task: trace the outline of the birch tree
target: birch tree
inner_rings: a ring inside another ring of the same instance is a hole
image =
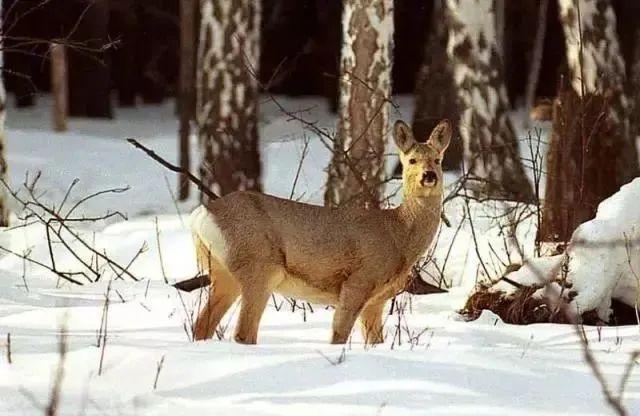
[[[202,157],[200,172],[201,179],[213,191],[220,196],[236,190],[260,189],[260,174],[261,170],[258,146],[257,114],[258,110],[258,78],[257,67],[259,60],[260,1],[255,0],[200,0],[201,17],[196,82],[197,95],[196,116],[199,144]]]
[[[559,0],[559,11],[565,39],[570,86],[561,92],[554,103],[553,126],[548,157],[546,194],[539,240],[543,242],[567,242],[578,225],[594,217],[598,204],[638,174],[638,163],[634,131],[631,127],[632,105],[625,92],[626,81],[625,66],[616,32],[616,16],[609,0]]]
[[[615,159],[611,162],[617,165],[615,180],[618,186],[626,183],[638,174],[638,160],[635,145],[635,138],[631,136],[629,119],[631,111],[631,104],[624,91],[626,83],[625,65],[616,32],[616,17],[610,0],[559,0],[560,16],[564,31],[571,85],[574,91],[581,97],[590,94],[605,96],[610,104],[609,120],[615,125],[614,132],[610,137],[611,145],[617,149]]]
[[[389,122],[389,112],[388,103],[391,91],[391,67],[392,63],[391,46],[393,31],[393,17],[392,0],[344,0],[342,21],[343,43],[341,53],[340,76],[339,119],[332,160],[328,169],[328,178],[325,196],[325,204],[329,206],[352,203],[368,207],[377,207],[380,203],[382,184],[384,180],[384,153]]]
[[[503,79],[501,59],[496,40],[494,0],[446,0],[450,31],[447,46],[447,55],[453,66],[454,77],[461,113],[459,125],[466,172],[470,180],[469,187],[475,192],[484,196],[530,201],[532,197],[532,191],[519,156],[518,144],[514,129],[507,115],[508,99]]]

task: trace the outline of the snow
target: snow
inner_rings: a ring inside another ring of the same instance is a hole
[[[640,212],[637,208],[637,204],[640,199],[640,177],[630,183],[621,187],[620,191],[600,204],[595,219],[582,224],[574,232],[569,253],[569,276],[578,295],[572,303],[575,312],[597,309],[600,319],[607,320],[610,314],[610,304],[612,297],[632,306],[637,306],[638,288],[640,277]]]
[[[510,326],[488,311],[475,322],[465,322],[457,315],[474,283],[485,274],[478,257],[483,258],[492,277],[501,274],[501,262],[518,255],[504,247],[503,224],[491,217],[503,204],[471,204],[476,237],[465,223],[457,231],[463,207],[457,201],[447,204],[446,214],[453,226],[442,228],[429,271],[437,276],[442,270],[446,283],[454,286],[449,293],[412,298],[404,315],[392,314],[385,321],[386,343],[366,348],[357,329],[346,347],[329,345],[332,312],[322,307],[292,311],[290,303],[278,297],[267,306],[256,347],[231,342],[237,306],[222,320],[227,327],[222,340],[191,343],[184,327],[200,300],[200,293],[182,294],[164,283],[192,277],[197,269],[187,214],[197,206],[197,196],[177,205],[170,194],[178,179],[121,139],[134,136],[172,162],[176,160],[177,125],[171,104],[118,110],[116,121],[71,120],[69,133],[53,134],[49,127],[47,98],[36,109],[17,111],[10,107],[7,122],[7,147],[12,184],[16,187],[23,183],[26,171],[43,171],[38,187],[45,200],[59,204],[74,177],[80,180],[66,207],[89,193],[112,187],[130,186],[128,192],[106,195],[82,206],[81,215],[100,215],[118,208],[129,220],[111,219],[104,224],[78,227],[80,233],[113,258],[126,265],[144,244],[147,249],[132,263],[130,271],[142,281],[113,280],[109,294],[107,337],[102,374],[98,375],[101,350],[96,345],[111,274],[106,270],[101,282],[77,286],[58,281],[55,275],[8,254],[0,258],[0,415],[39,415],[47,404],[59,359],[58,346],[61,327],[66,327],[68,349],[61,388],[60,414],[183,415],[201,414],[242,415],[310,414],[361,415],[425,414],[438,415],[600,415],[610,413],[594,377],[583,361],[580,343],[572,326],[550,325]],[[320,204],[330,154],[319,140],[266,102],[261,103],[261,144],[266,192]],[[630,352],[640,348],[637,326],[584,329],[607,380],[617,384]],[[0,233],[0,244],[18,252],[30,248],[32,257],[47,262],[48,250],[42,226],[32,225]],[[281,100],[289,110],[307,109],[303,117],[331,130],[336,121],[323,102],[308,98]],[[624,399],[631,415],[640,412],[640,378],[631,376]],[[517,237],[525,252],[530,253],[536,225],[530,219],[518,226]],[[598,216],[611,223],[625,211],[617,202],[602,204]],[[54,246],[56,260],[61,268],[78,269],[77,261],[62,247]],[[399,97],[400,111],[392,116],[410,119],[413,103],[406,97]],[[293,184],[306,137],[310,144],[295,190]],[[12,365],[6,361],[6,334],[11,333]],[[631,187],[616,198],[637,198],[636,187]],[[405,294],[398,301],[409,302]]]
[[[578,294],[569,304],[569,313],[576,317],[585,312],[595,310],[602,321],[608,321],[611,313],[611,302],[613,298],[635,308],[638,303],[638,289],[640,281],[640,212],[636,206],[640,198],[640,178],[636,178],[600,204],[595,218],[580,225],[573,233],[566,256],[562,255],[532,259],[519,270],[508,275],[510,279],[525,285],[536,285],[545,284],[560,276],[563,263],[567,262],[567,271],[566,280],[573,285],[571,289]],[[514,287],[506,282],[500,282],[491,289],[508,293],[513,292]],[[565,296],[569,291],[562,291]],[[556,293],[560,292],[556,286]]]

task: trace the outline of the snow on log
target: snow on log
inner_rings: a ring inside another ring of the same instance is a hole
[[[610,322],[612,300],[636,308],[640,278],[640,210],[637,205],[640,200],[640,177],[631,182],[621,187],[618,192],[600,204],[595,218],[580,225],[573,234],[566,253],[561,255],[531,259],[516,271],[509,273],[492,286],[481,288],[470,297],[464,312],[475,318],[483,308],[492,310],[511,323],[528,323],[544,321],[562,321],[567,322],[580,321],[586,313],[595,313],[599,321]],[[525,289],[534,301],[527,299],[529,309],[544,308],[561,310],[552,306],[560,304],[567,307],[561,308],[565,317],[555,317],[553,312],[532,314],[522,310],[525,301],[521,295]],[[524,318],[520,322],[512,315],[505,318],[505,313],[514,311],[512,303],[517,300],[520,304],[517,308],[520,313],[517,318]]]

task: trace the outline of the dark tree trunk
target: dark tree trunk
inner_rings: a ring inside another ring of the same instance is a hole
[[[179,151],[180,167],[185,171],[190,171],[190,142],[191,124],[195,108],[195,96],[194,92],[195,88],[195,48],[196,42],[195,29],[197,0],[182,0],[180,5],[181,7],[181,31],[180,76],[179,119]],[[181,175],[179,181],[179,200],[186,200],[189,196],[190,183],[186,175]]]
[[[47,51],[48,45],[32,45],[22,40],[27,38],[44,39],[49,39],[43,20],[43,12],[33,8],[39,3],[35,1],[19,0],[2,0],[2,6],[4,65],[4,78],[6,91],[14,94],[16,106],[20,108],[34,106],[38,88],[39,75],[37,71],[42,70],[46,73],[48,82],[49,69],[46,61],[41,58]]]
[[[625,33],[623,37],[621,34],[621,42],[623,53],[625,59],[628,76],[627,92],[630,100],[631,111],[630,126],[631,134],[637,143],[640,132],[640,27],[638,27],[637,22],[640,17],[640,4],[624,2],[625,7],[621,10],[625,15],[618,24],[619,32]],[[619,10],[621,6],[622,1],[617,1]]]
[[[394,95],[398,94],[413,93],[416,87],[417,76],[424,61],[424,54],[429,52],[424,46],[430,34],[429,29],[442,26],[442,22],[437,22],[437,26],[433,27],[432,11],[434,4],[441,0],[403,0],[394,2],[393,64],[392,73],[392,91]]]
[[[143,102],[156,104],[164,101],[172,93],[172,86],[179,78],[179,47],[180,31],[178,3],[173,0],[156,0],[152,1],[138,1],[138,7],[137,11],[138,23],[136,40],[137,50],[137,67],[136,71],[139,93]]]
[[[453,68],[447,56],[446,48],[449,36],[449,29],[443,0],[435,0],[429,26],[429,35],[424,50],[423,62],[418,74],[415,91],[416,101],[412,127],[415,137],[420,141],[426,140],[437,124],[444,118],[458,120],[461,112],[453,76]],[[442,163],[443,169],[448,170],[459,170],[462,159],[462,145],[460,140],[452,140]],[[459,137],[459,133],[454,133],[454,137]]]
[[[545,38],[546,37],[549,0],[540,0],[539,4],[537,24],[535,30],[535,36],[531,51],[527,74],[527,79],[525,91],[525,108],[529,111],[534,107],[536,96],[536,92],[541,70]],[[516,72],[523,72],[521,71],[513,71]]]
[[[501,55],[504,71],[504,80],[508,93],[509,102],[515,106],[525,93],[526,80],[530,65],[537,25],[536,26],[539,0],[522,0],[514,1],[508,0],[504,2],[505,8],[503,47],[504,51]]]
[[[68,72],[66,54],[66,46],[52,43],[50,48],[51,64],[51,80],[53,101],[52,118],[54,131],[59,132],[63,132],[67,130],[68,103],[68,93],[67,74]]]
[[[74,11],[73,15],[77,22],[76,29],[71,32],[71,41],[80,44],[82,48],[70,47],[68,51],[69,73],[69,112],[71,116],[109,118],[113,117],[110,93],[110,61],[108,51],[103,50],[108,43],[109,0],[98,0],[90,2],[83,0],[79,0],[72,3]]]
[[[119,105],[125,107],[135,106],[137,91],[136,78],[136,50],[137,48],[136,29],[139,24],[133,0],[111,0],[110,36],[115,39],[119,40],[118,47],[112,51],[112,72],[114,85],[117,90]]]
[[[541,227],[538,240],[544,243],[565,243],[569,241],[573,232],[578,225],[594,217],[599,203],[617,191],[619,186],[614,179],[618,176],[616,164],[609,162],[615,159],[617,150],[610,139],[617,134],[615,125],[610,119],[611,110],[609,101],[601,95],[587,94],[583,99],[570,87],[559,94],[553,105],[553,125],[547,162],[547,179]]]
[[[7,164],[5,146],[5,139],[4,128],[6,116],[6,96],[3,79],[0,76],[0,178],[5,181],[8,180],[7,175]],[[7,201],[7,192],[4,185],[0,191],[0,227],[5,227],[9,225],[9,211],[6,203]],[[3,65],[3,61],[4,55],[2,51],[0,51],[0,69]]]
[[[222,195],[238,190],[260,190],[260,164],[257,123],[258,105],[258,77],[260,22],[259,2],[252,0],[231,0],[224,4],[216,0],[200,0],[200,28],[196,85],[197,91],[196,119],[202,158],[200,173],[203,182],[215,193]]]
[[[323,96],[327,98],[330,110],[334,113],[338,111],[339,105],[339,79],[340,63],[341,29],[341,13],[342,9],[340,0],[335,0],[327,2],[323,0],[316,0],[316,6],[318,13],[318,28],[316,32],[317,41],[315,50],[316,52],[315,57],[322,67],[319,75],[321,78],[321,88]]]
[[[632,111],[630,123],[631,125],[631,133],[637,142],[638,138],[640,135],[640,27],[635,32],[636,40],[634,47],[634,52],[631,61],[629,80],[629,86],[628,90],[630,95],[631,102],[630,104],[635,111]]]

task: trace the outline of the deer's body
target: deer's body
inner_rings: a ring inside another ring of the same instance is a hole
[[[191,216],[200,267],[209,271],[212,284],[209,302],[200,315],[194,328],[197,340],[210,337],[226,311],[238,296],[242,296],[242,305],[235,338],[238,342],[256,343],[260,317],[272,292],[312,302],[336,306],[332,342],[341,344],[347,340],[356,318],[360,315],[366,342],[382,342],[382,311],[385,302],[404,288],[411,267],[429,247],[437,231],[442,207],[442,173],[438,166],[434,186],[425,187],[422,175],[422,186],[410,185],[411,169],[405,166],[405,201],[400,207],[387,210],[356,208],[330,208],[304,204],[254,192],[236,192],[197,208]],[[438,159],[444,150],[430,151],[431,159]],[[441,124],[440,129],[450,136],[449,124]],[[403,122],[403,131],[395,134],[410,133]],[[416,143],[412,155],[419,150]],[[420,166],[420,176],[426,167]]]

